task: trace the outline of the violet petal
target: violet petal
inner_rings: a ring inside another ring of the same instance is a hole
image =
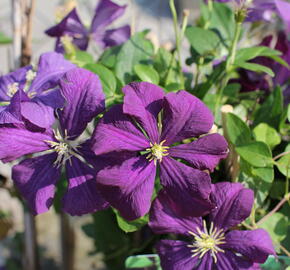
[[[149,210],[151,203],[151,198],[153,193],[156,169],[153,163],[149,163],[142,155],[141,157],[133,157],[121,163],[114,166],[109,166],[98,172],[97,177],[98,188],[105,199],[114,207],[119,210],[121,215],[128,220],[134,220],[146,214]]]
[[[250,231],[241,231],[235,230],[231,231],[226,234],[226,244],[223,246],[227,249],[233,250],[236,252],[241,254],[250,260],[257,263],[264,263],[270,254],[275,255],[275,251],[273,246],[272,241],[269,235],[265,230],[261,229],[258,229]]]
[[[152,143],[159,143],[159,135],[157,121],[158,115],[162,108],[164,93],[160,87],[150,83],[146,82],[136,82],[128,85],[123,88],[123,91],[125,95],[124,100],[123,110],[125,114],[128,114],[136,119],[138,122],[147,133]]]
[[[180,215],[201,216],[207,214],[213,207],[209,197],[211,192],[211,183],[210,176],[206,173],[199,170],[194,169],[186,165],[171,158],[165,157],[160,165],[160,181],[166,191],[166,194],[172,198],[176,204],[176,210]]]
[[[158,255],[160,256],[162,269],[167,270],[189,270],[196,269],[196,267],[198,263],[198,256],[194,257],[192,257],[191,248],[187,247],[188,243],[182,241],[168,240],[162,240],[157,243],[156,247]]]
[[[160,234],[175,233],[173,234],[189,235],[189,231],[196,233],[196,227],[202,228],[203,226],[201,218],[196,218],[189,216],[186,217],[178,215],[175,209],[176,205],[174,201],[167,195],[165,190],[162,190],[154,201],[150,213],[150,220],[149,225],[152,230],[156,233]]]
[[[97,75],[87,70],[78,68],[68,71],[60,81],[61,92],[65,99],[65,104],[64,108],[58,111],[59,120],[63,131],[67,130],[67,134],[70,138],[72,140],[79,136],[84,130],[89,122],[101,112],[105,109],[105,96],[103,92],[101,83]]]
[[[81,215],[96,212],[94,211],[102,210],[109,206],[108,204],[102,197],[97,189],[96,181],[95,176],[95,171],[87,165],[78,159],[73,157],[68,161],[66,163],[66,172],[69,183],[68,189],[66,193],[63,198],[63,210],[71,215]]]
[[[254,199],[254,195],[252,190],[244,188],[242,184],[239,183],[221,182],[216,184],[212,185],[212,194],[211,198],[216,205],[216,208],[212,210],[210,215],[210,219],[216,227],[226,229],[230,228],[239,224],[243,221],[250,215]]]
[[[127,151],[140,151],[145,149],[150,146],[148,141],[139,129],[138,130],[127,115],[123,113],[122,105],[114,105],[109,111],[105,113],[103,117],[98,124],[96,128],[92,137],[92,149],[96,155],[105,154],[114,151],[114,152]]]
[[[14,83],[17,83],[19,89],[23,90],[26,82],[26,74],[28,71],[28,70],[32,69],[32,66],[26,66],[21,68],[20,68],[6,75],[0,76],[0,101],[8,101],[12,98],[8,95],[8,87]]]
[[[105,47],[109,47],[121,45],[129,39],[131,34],[131,30],[129,25],[126,25],[119,28],[107,30],[104,34],[103,40],[104,46]]]
[[[126,5],[122,6],[118,5],[115,3],[109,0],[100,0],[100,1],[96,8],[94,17],[93,18],[90,31],[92,33],[99,31],[103,31],[104,28],[110,24],[119,17],[123,15],[125,11]]]
[[[213,171],[213,170],[219,162],[219,161],[227,156],[228,150],[228,146],[226,141],[222,135],[216,134],[211,134],[202,137],[197,140],[187,144],[183,144],[171,147],[170,146],[169,152],[171,156],[185,160],[191,164],[195,168],[203,170],[208,170]]]
[[[35,153],[47,150],[49,149],[49,145],[44,141],[49,140],[53,140],[52,136],[47,133],[35,132],[30,131],[23,127],[18,127],[18,128],[11,126],[5,125],[0,126],[0,136],[1,140],[0,149],[0,159],[4,162],[8,162],[14,160],[23,156],[23,155]]]
[[[17,165],[13,167],[12,175],[12,179],[24,198],[26,199],[30,207],[34,214],[40,214],[45,212],[49,209],[52,204],[55,191],[55,187],[56,183],[60,177],[60,169],[56,168],[53,164],[57,157],[55,153],[46,155],[34,158],[27,159],[21,162]]]
[[[41,93],[46,90],[56,87],[59,82],[60,78],[64,75],[64,73],[76,67],[74,64],[65,59],[63,55],[55,52],[49,52],[41,55],[39,60],[37,72],[36,76],[32,82],[29,89],[29,93],[34,93],[32,92]]]
[[[164,101],[164,109],[163,113],[164,117],[163,122],[163,128],[162,132],[161,141],[166,140],[168,145],[182,140],[187,138],[196,137],[206,133],[210,130],[213,124],[213,116],[210,110],[206,107],[204,103],[194,96],[185,91],[180,91],[176,93],[170,93],[165,96]]]

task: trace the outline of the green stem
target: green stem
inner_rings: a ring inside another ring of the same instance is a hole
[[[173,19],[174,28],[176,44],[176,48],[178,60],[179,69],[180,79],[181,86],[184,87],[184,79],[182,71],[182,67],[181,48],[181,33],[178,25],[178,21],[176,9],[175,7],[174,0],[170,0],[169,3]]]
[[[242,22],[236,22],[234,37],[232,44],[230,48],[229,55],[227,59],[226,66],[226,76],[224,80],[222,81],[221,86],[217,93],[217,98],[215,106],[215,116],[217,116],[221,103],[224,89],[228,83],[228,82],[230,78],[230,74],[232,70],[236,55],[238,41],[241,33],[242,26]]]
[[[213,8],[213,2],[212,0],[208,0],[208,2],[207,2],[209,14],[207,15],[209,15],[206,22],[204,26],[204,29],[208,29],[210,25],[211,19]]]

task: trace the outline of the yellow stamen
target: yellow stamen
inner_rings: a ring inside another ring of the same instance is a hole
[[[15,93],[19,90],[19,83],[15,82],[13,83],[8,85],[7,88],[7,94],[9,97],[13,97]]]
[[[54,130],[54,136],[57,141],[55,141],[45,140],[45,142],[49,144],[52,149],[49,151],[58,153],[57,154],[57,158],[54,163],[55,166],[60,167],[62,164],[63,166],[68,159],[70,163],[71,161],[71,157],[73,156],[77,156],[77,149],[78,145],[77,145],[72,141],[68,140],[67,131],[65,131],[65,134],[64,139],[62,136],[59,131],[60,130],[56,130],[55,132]]]
[[[157,161],[162,162],[162,158],[165,156],[170,155],[167,152],[169,148],[169,146],[163,146],[163,144],[167,141],[165,140],[164,140],[159,143],[160,144],[154,143],[153,145],[150,141],[150,148],[148,148],[145,150],[151,152],[145,157],[151,162],[153,159],[155,167],[157,165]]]
[[[218,246],[225,243],[225,235],[223,229],[218,230],[218,229],[214,227],[213,223],[211,223],[209,231],[207,228],[204,220],[203,225],[203,231],[199,228],[196,229],[197,233],[196,233],[189,231],[188,233],[192,235],[194,238],[195,242],[191,245],[187,245],[187,247],[191,248],[192,256],[192,257],[199,256],[199,260],[200,259],[208,252],[210,252],[211,256],[212,256],[215,263],[217,263],[217,253],[221,252],[225,253],[223,252],[225,251]]]

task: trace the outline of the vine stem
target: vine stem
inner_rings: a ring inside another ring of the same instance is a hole
[[[273,160],[275,160],[279,159],[279,158],[284,156],[290,154],[290,151],[285,151],[287,152],[284,152],[274,157]]]
[[[288,193],[276,206],[276,207],[272,210],[265,216],[257,222],[257,225],[259,225],[266,221],[269,218],[279,210],[283,205],[285,203],[290,199],[290,193]]]
[[[221,102],[223,94],[224,89],[226,86],[230,78],[230,76],[231,70],[235,60],[237,47],[238,42],[241,32],[242,26],[242,22],[236,22],[234,37],[231,47],[230,46],[229,56],[226,63],[226,76],[222,83],[221,82],[221,87],[218,91],[217,95],[217,99],[215,105],[215,114],[217,117],[218,112]]]
[[[178,61],[179,71],[181,86],[184,87],[184,79],[182,71],[182,67],[181,48],[181,43],[182,33],[181,33],[179,28],[177,14],[174,2],[174,0],[170,0],[169,3],[173,19],[174,30],[175,34],[176,48]],[[181,27],[185,29],[186,25],[185,27]]]

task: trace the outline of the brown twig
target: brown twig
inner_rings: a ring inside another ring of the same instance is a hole
[[[274,157],[273,160],[276,160],[283,156],[290,154],[290,151],[286,151],[288,152],[284,152]]]
[[[278,203],[274,209],[273,209],[265,216],[257,222],[257,225],[259,225],[263,223],[264,221],[270,217],[280,209],[283,205],[285,203],[289,200],[290,196],[290,193],[288,194]]]

